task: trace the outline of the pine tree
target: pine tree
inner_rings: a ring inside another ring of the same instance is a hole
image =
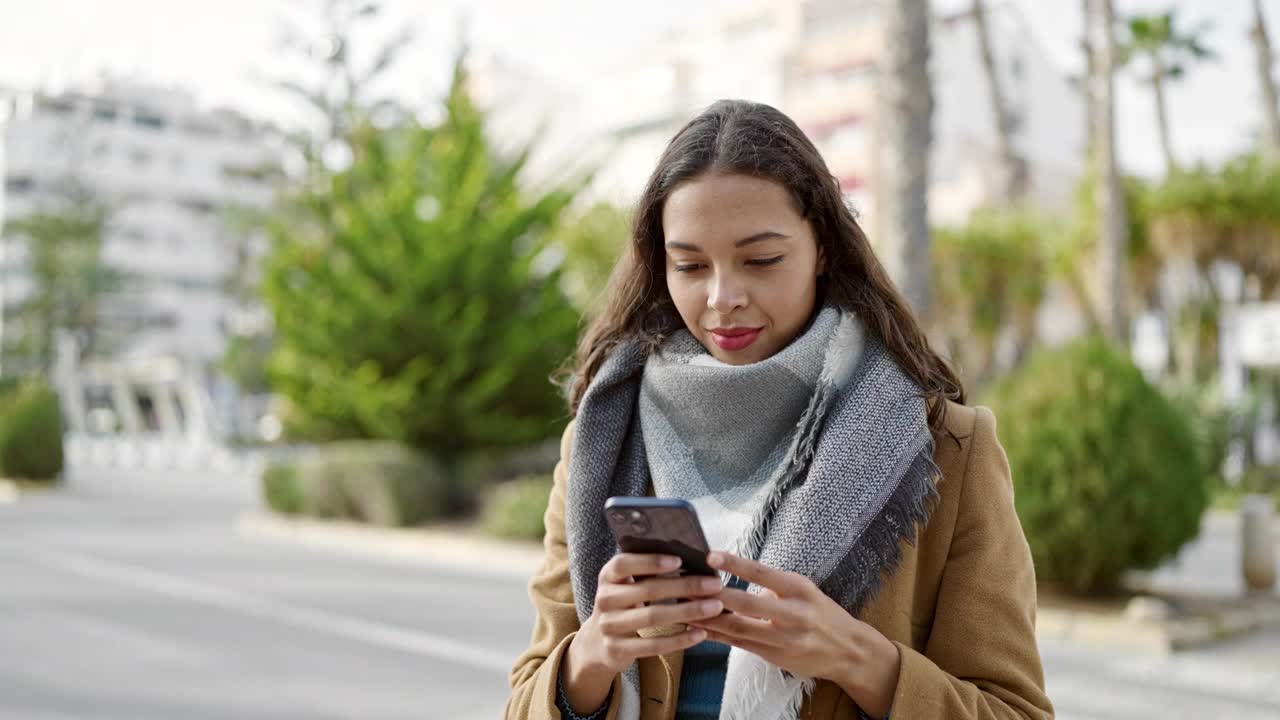
[[[499,153],[485,138],[484,115],[469,97],[464,59],[459,57],[439,125],[426,126],[408,116],[392,129],[379,129],[366,119],[356,122],[349,135],[351,165],[304,183],[269,224],[272,247],[264,267],[264,293],[275,322],[276,344],[269,365],[272,386],[292,403],[291,430],[316,439],[383,438],[404,442],[450,460],[471,449],[516,445],[548,437],[562,419],[562,402],[547,377],[572,350],[579,318],[560,288],[560,268],[549,248],[550,232],[575,192],[561,187],[533,193],[518,182],[530,148],[511,158]]]

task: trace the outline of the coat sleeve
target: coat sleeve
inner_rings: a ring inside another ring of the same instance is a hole
[[[890,713],[894,718],[967,720],[1052,718],[1054,711],[1044,689],[1043,670],[1035,636],[1036,586],[1030,550],[1014,507],[1013,490],[1007,458],[997,439],[995,416],[985,408],[977,408],[968,462],[963,476],[956,522],[940,586],[931,631],[923,654],[902,643],[897,643],[901,656],[899,681]]]
[[[554,483],[545,514],[544,560],[530,580],[528,590],[535,612],[535,618],[530,645],[515,662],[509,676],[511,690],[505,709],[505,720],[562,720],[556,705],[558,676],[562,660],[579,627],[571,585],[564,519],[569,451],[575,422],[570,422],[561,439],[560,458],[553,472]],[[615,720],[622,694],[620,675],[615,680],[606,720]]]

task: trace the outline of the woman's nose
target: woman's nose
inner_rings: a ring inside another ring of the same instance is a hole
[[[709,308],[723,315],[728,315],[733,311],[745,306],[747,294],[741,284],[729,273],[720,273],[716,277],[709,292],[708,303]]]

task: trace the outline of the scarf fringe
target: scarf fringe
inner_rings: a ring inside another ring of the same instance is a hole
[[[839,602],[847,598],[849,603],[846,607],[856,616],[877,596],[886,579],[898,570],[902,561],[902,540],[914,547],[918,541],[918,531],[925,526],[936,507],[939,496],[937,485],[943,475],[934,460],[934,443],[931,435],[918,453],[883,507],[823,583],[822,590]],[[861,597],[848,597],[859,589],[863,590]]]
[[[818,679],[795,676],[740,648],[731,648],[727,667],[725,688],[718,720],[757,720],[761,718],[772,720],[797,720],[806,697],[812,694]]]

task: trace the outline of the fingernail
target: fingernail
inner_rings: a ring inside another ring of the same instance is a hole
[[[723,563],[723,555],[719,552],[713,552],[708,554],[707,562],[714,568],[719,568]]]
[[[668,569],[673,569],[677,567],[681,564],[680,558],[672,556],[665,556],[661,561],[661,567]]]
[[[721,608],[721,602],[718,600],[709,600],[701,603],[700,610],[709,614],[711,613],[718,612]]]

